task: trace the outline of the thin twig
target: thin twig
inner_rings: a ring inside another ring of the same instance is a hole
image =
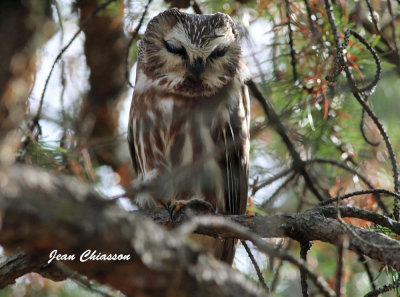
[[[359,262],[361,262],[364,267],[364,268],[366,272],[371,285],[372,290],[376,290],[376,286],[374,281],[374,277],[373,275],[367,259],[366,260],[365,256],[360,253],[358,254],[359,258]]]
[[[261,189],[268,185],[269,185],[275,181],[284,177],[290,173],[292,170],[293,172],[293,168],[288,168],[273,176],[264,181],[260,184],[254,187],[254,194]]]
[[[387,228],[400,236],[400,223],[386,216],[379,214],[375,212],[353,207],[345,206],[340,206],[339,209],[342,217],[347,217],[358,218],[367,221],[373,222],[373,223]],[[325,206],[320,208],[319,206],[318,211],[325,216],[335,218],[337,217],[337,206]]]
[[[394,249],[398,249],[398,247],[395,247],[391,245],[385,245],[377,244],[371,241],[366,240],[363,238],[350,227],[354,225],[349,225],[344,222],[341,217],[339,203],[338,204],[336,208],[337,210],[337,219],[338,221],[343,227],[346,230],[362,243],[366,246],[372,247],[372,248],[380,250],[384,250],[386,249],[390,250]]]
[[[245,240],[241,240],[241,242],[245,249],[256,271],[259,281],[262,286],[269,294],[270,290],[266,283],[259,266],[253,254],[247,244]]]
[[[371,190],[366,190],[356,191],[340,196],[337,198],[333,198],[325,200],[319,203],[318,206],[324,206],[337,201],[342,200],[356,196],[368,194],[383,194],[387,195],[392,196],[396,199],[400,199],[400,194],[384,189],[369,189]]]
[[[345,243],[346,239],[345,238],[341,238],[337,248],[338,248],[337,255],[338,258],[337,263],[336,280],[335,289],[336,295],[337,297],[341,297],[342,293],[343,272],[344,268],[344,259],[345,247]]]
[[[64,102],[64,97],[66,88],[65,67],[65,62],[62,58],[61,60],[61,64],[60,79],[62,88],[61,89],[60,99],[61,111],[62,121],[63,133],[60,140],[60,147],[66,148],[65,147],[65,140],[67,131],[66,130],[66,121],[67,121]],[[61,10],[57,1],[58,0],[53,0],[56,10],[60,28],[60,44],[62,45],[64,41],[64,28],[62,19]]]
[[[339,239],[337,256],[338,258],[337,263],[336,280],[335,289],[336,295],[337,297],[341,297],[342,286],[343,274],[344,264],[343,266],[344,258],[344,254],[346,247],[345,248],[346,242],[346,238],[342,236]],[[339,198],[336,207],[337,219],[344,225],[345,225],[342,219],[340,209],[340,204],[341,200]],[[340,188],[337,193],[338,198],[342,189]]]
[[[132,33],[127,47],[125,59],[125,77],[128,84],[131,88],[134,88],[133,84],[130,82],[129,77],[130,73],[129,66],[129,57],[130,49],[132,45],[134,40],[135,40],[142,25],[146,14],[147,14],[148,9],[152,1],[153,0],[148,0],[140,19],[138,24]]]
[[[379,295],[394,289],[400,286],[400,278],[393,283],[389,285],[386,285],[378,289],[376,289],[366,294],[364,297],[376,297]]]
[[[380,142],[379,141],[375,141],[375,142],[369,139],[366,134],[365,129],[365,111],[363,108],[362,112],[360,124],[360,130],[363,137],[366,142],[370,145],[375,147],[379,146]]]
[[[307,275],[305,271],[301,268],[300,271],[300,276],[302,292],[303,297],[307,297],[309,296],[308,292]],[[306,263],[307,259],[307,254],[310,249],[312,246],[311,242],[307,241],[303,241],[305,242],[300,242],[300,248],[301,246],[300,253],[301,259],[303,259]]]
[[[350,70],[348,64],[343,55],[343,49],[340,42],[336,24],[333,13],[332,6],[330,0],[324,0],[326,11],[328,15],[329,22],[331,26],[334,37],[335,42],[337,49],[337,57],[339,61],[345,71],[347,80],[353,94],[353,95],[374,122],[385,142],[389,154],[392,167],[394,184],[394,189],[396,193],[399,193],[399,189],[398,168],[396,157],[394,153],[392,145],[385,130],[383,126],[375,114],[369,107],[366,102],[361,93],[362,90],[357,87]],[[345,35],[349,36],[351,34],[361,41],[363,44],[368,45],[367,47],[371,53],[377,54],[369,49],[373,49],[365,39],[364,39],[357,33],[352,30],[347,30]],[[394,208],[393,212],[394,216],[397,221],[399,220],[399,205],[398,207],[399,198],[396,194],[394,201]],[[345,45],[346,43],[346,36],[345,38]],[[376,73],[376,77],[379,75]],[[347,40],[348,43],[348,36]]]
[[[270,205],[276,200],[276,198],[281,191],[288,186],[288,185],[297,175],[296,173],[292,173],[268,198],[261,204],[259,208],[263,210],[267,210]]]
[[[271,284],[270,289],[271,287],[271,293],[273,293],[276,289],[277,286],[279,282],[279,277],[281,268],[283,267],[283,263],[284,263],[281,259],[276,270],[275,271]],[[289,241],[286,247],[285,246],[285,250],[290,250],[293,242],[293,240],[289,238]]]
[[[397,159],[394,153],[392,145],[386,132],[382,124],[373,112],[368,106],[357,92],[352,92],[357,100],[363,107],[374,122],[383,138],[386,145],[388,151],[392,167],[394,186],[395,193],[399,193],[399,181],[398,177],[399,175],[398,170]],[[395,196],[394,203],[394,210],[393,212],[396,220],[399,220],[398,196]],[[350,72],[347,74],[351,76]],[[349,71],[347,69],[346,73]]]
[[[195,0],[192,0],[192,7],[195,13],[198,14],[203,14],[203,13],[199,5],[198,4]]]
[[[387,4],[390,16],[391,16],[390,24],[392,31],[392,39],[394,46],[395,55],[397,59],[397,66],[400,67],[400,59],[398,47],[397,43],[396,30],[395,19],[392,6],[391,0],[387,0]]]
[[[338,76],[342,70],[346,71],[346,67],[347,63],[344,58],[343,51],[347,46],[349,42],[350,35],[354,36],[357,40],[361,42],[371,54],[375,62],[376,70],[374,78],[367,86],[360,88],[356,85],[353,79],[352,80],[354,86],[350,85],[351,88],[355,88],[365,99],[367,102],[367,96],[373,93],[381,77],[382,73],[382,69],[380,59],[377,53],[367,40],[355,31],[351,29],[349,29],[345,32],[345,36],[343,44],[337,44],[338,50],[334,65],[336,69],[334,69],[334,75],[328,76],[326,77],[328,81],[335,82]]]
[[[96,14],[107,7],[110,4],[117,0],[108,0],[102,4],[98,5],[91,13],[82,23],[79,30],[75,33],[66,46],[64,46],[57,56],[53,63],[50,71],[46,79],[46,81],[40,98],[40,102],[38,110],[35,119],[39,119],[41,114],[44,98],[49,81],[56,64],[60,59],[65,52],[70,46],[77,37],[82,31],[83,29]]]
[[[343,44],[342,51],[346,48],[349,42],[349,39],[350,35],[354,36],[358,41],[362,43],[371,54],[374,60],[376,66],[376,70],[374,78],[368,85],[362,88],[358,88],[354,82],[354,80],[353,79],[353,83],[356,88],[358,92],[365,96],[373,93],[382,75],[382,69],[380,59],[377,53],[370,43],[363,37],[358,33],[351,29],[349,29],[345,31],[345,36]],[[339,56],[341,56],[343,60],[342,62],[345,62],[343,54]],[[344,66],[346,65],[341,65]],[[346,72],[346,67],[345,70]]]
[[[370,189],[374,189],[374,187],[368,179],[363,175],[356,170],[339,161],[336,160],[317,158],[309,160],[308,159],[307,163],[314,163],[312,162],[330,164],[341,168],[355,175],[361,179]],[[379,206],[383,211],[386,216],[388,216],[389,212],[386,206],[381,199],[379,195],[380,194],[374,194],[374,197]]]
[[[253,49],[254,49],[253,39],[249,36],[249,32],[248,32],[247,28],[244,28],[245,32],[243,35],[243,36],[246,40],[249,47],[251,49],[250,52],[246,57],[250,58],[253,60],[254,64],[257,69],[258,75],[261,79],[261,83],[266,84],[266,81],[265,74],[262,69],[262,62],[259,61],[255,52]]]
[[[275,290],[277,286],[279,281],[280,271],[283,266],[283,262],[284,263],[281,259],[276,270],[273,277],[271,284],[271,292],[272,294]]]
[[[290,7],[290,5],[289,0],[285,0],[286,8],[286,13],[287,21],[289,36],[289,43],[291,59],[292,70],[293,76],[293,80],[296,82],[298,78],[298,76],[296,68],[296,60],[294,44],[293,38],[293,34],[291,26]]]
[[[374,10],[371,3],[370,4],[370,0],[365,0],[370,14],[371,19],[374,25],[375,29],[379,35],[381,40],[386,44],[391,51],[393,51],[393,48],[390,43],[386,38],[385,36],[379,27],[378,24],[377,20],[375,16]]]
[[[277,59],[279,58],[278,51],[277,49],[278,45],[286,45],[286,43],[279,43],[278,40],[279,40],[278,35],[279,34],[275,33],[273,43],[271,44],[272,50],[272,57],[273,58],[267,59],[272,61],[273,71],[274,76],[277,82],[281,80],[281,73],[278,69]],[[275,22],[273,18],[272,21],[274,28],[275,26]],[[263,48],[262,51],[265,51]]]
[[[306,8],[309,24],[311,32],[314,37],[317,35],[317,30],[314,25],[314,23],[312,19],[312,12],[310,7],[309,2],[308,0],[304,0],[304,1]]]

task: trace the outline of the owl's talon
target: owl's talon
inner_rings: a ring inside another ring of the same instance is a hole
[[[170,220],[172,220],[172,210],[171,206],[172,202],[170,201],[168,201],[166,205],[166,208],[170,216]]]
[[[197,212],[206,213],[210,213],[214,214],[216,211],[212,204],[211,204],[208,202],[201,199],[193,198],[195,199],[188,200],[186,204],[186,207],[189,207]]]
[[[170,217],[171,221],[172,221],[175,214],[176,213],[180,211],[181,209],[185,207],[188,202],[189,201],[183,200],[171,200],[167,202],[166,207],[170,215]]]
[[[176,208],[176,202],[172,205],[173,206],[169,208],[170,219],[172,220],[173,218],[174,212]]]
[[[200,199],[196,199],[186,200],[171,200],[167,202],[166,207],[170,215],[171,222],[172,221],[175,214],[179,212],[184,208],[189,208],[195,212],[207,213],[211,213],[213,214],[216,212],[215,209],[210,203]]]

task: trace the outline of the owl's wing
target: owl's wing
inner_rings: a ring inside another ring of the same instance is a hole
[[[225,154],[221,156],[220,165],[223,168],[226,212],[232,214],[243,214],[246,209],[248,189],[249,147],[249,98],[247,86],[243,85],[240,93],[238,97],[238,104],[230,113],[230,117],[223,130],[223,139],[225,146]]]
[[[134,138],[136,134],[135,128],[136,130],[135,123],[134,112],[132,107],[131,105],[129,120],[127,138],[133,167],[134,170],[137,175],[140,173],[138,164],[139,164],[138,156],[136,151],[137,149]]]
[[[226,213],[231,214],[244,214],[246,209],[248,189],[249,147],[249,98],[247,86],[243,85],[239,93],[237,103],[234,109],[230,111],[229,121],[224,124],[222,131],[218,134],[221,139],[218,141],[225,146],[225,152],[221,155],[219,165],[221,166],[224,178],[224,188],[226,209]],[[236,246],[238,242],[238,239],[228,238],[223,241],[220,260],[232,264],[234,258]]]
[[[135,96],[137,96],[136,92],[134,91],[130,110],[127,137],[129,149],[130,151],[133,168],[136,174],[142,173],[139,167],[140,160],[138,160],[137,148],[135,144],[135,140],[134,138],[136,134],[136,128],[135,113],[134,106]],[[137,83],[139,75],[140,70],[142,69],[142,65],[144,57],[143,41],[139,41],[138,50],[138,55],[136,71],[136,80],[135,84]]]

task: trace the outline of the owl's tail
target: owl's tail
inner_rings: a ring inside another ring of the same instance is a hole
[[[203,251],[211,254],[217,259],[227,263],[227,264],[232,265],[235,254],[236,248],[238,243],[238,239],[228,238],[224,239],[218,238],[214,238],[206,235],[198,234],[189,235],[190,240],[199,246]]]
[[[230,265],[232,265],[236,250],[237,245],[238,243],[238,239],[230,238],[226,238],[228,239],[224,239],[223,244],[222,251],[221,255],[220,260],[225,262]]]

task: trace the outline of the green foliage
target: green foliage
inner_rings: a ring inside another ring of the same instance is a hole
[[[34,165],[44,168],[51,169],[55,169],[61,166],[66,166],[68,158],[73,157],[72,155],[68,153],[65,149],[59,146],[58,143],[51,143],[44,141],[30,141],[27,146],[26,146],[21,150],[19,152],[18,158]]]

